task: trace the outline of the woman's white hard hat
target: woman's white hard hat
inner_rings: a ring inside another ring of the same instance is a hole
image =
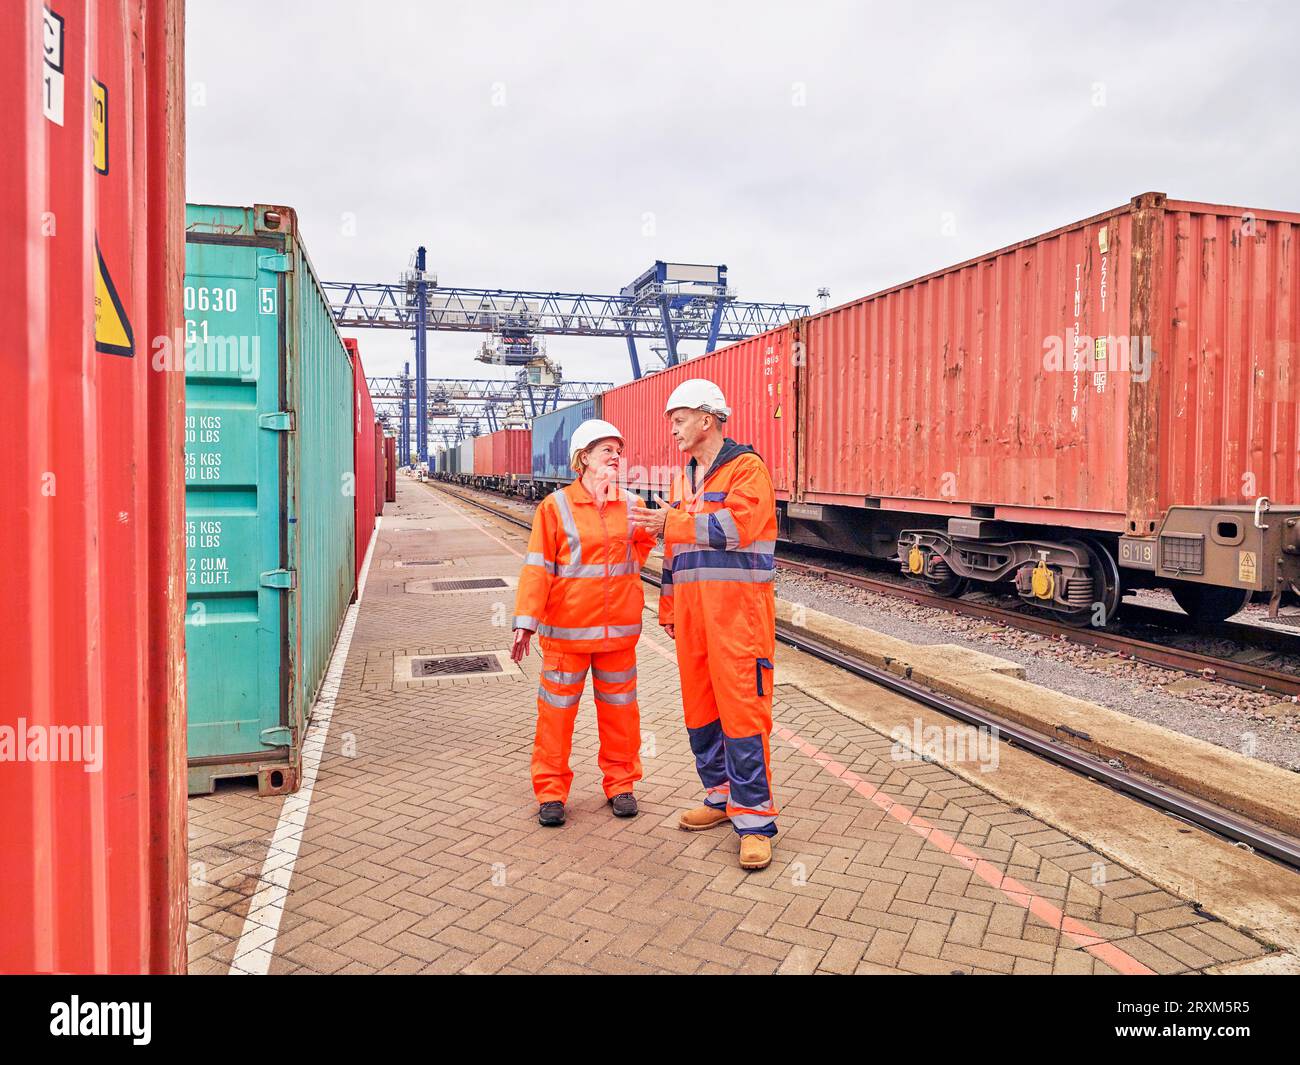
[[[624,443],[623,435],[619,429],[609,422],[598,419],[590,419],[580,424],[574,431],[571,437],[569,452],[571,462],[578,452],[584,450],[602,439],[615,438]]]

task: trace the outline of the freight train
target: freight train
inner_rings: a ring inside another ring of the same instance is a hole
[[[433,476],[537,499],[567,480],[567,434],[586,417],[604,417],[624,430],[627,487],[646,495],[664,489],[681,462],[661,420],[665,397],[683,379],[703,376],[720,384],[734,411],[726,433],[754,445],[773,471],[783,540],[896,561],[908,578],[949,597],[980,586],[1009,586],[1027,604],[1074,625],[1103,625],[1113,617],[1126,590],[1167,587],[1185,612],[1202,621],[1222,621],[1257,596],[1276,606],[1300,587],[1300,214],[1185,202],[1148,192],[1114,209],[794,322],[537,418],[527,459],[480,444],[437,456]]]

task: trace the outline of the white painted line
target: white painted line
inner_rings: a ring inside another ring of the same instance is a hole
[[[437,501],[462,518],[472,527],[479,531],[516,556],[520,558],[524,557],[524,553],[511,546],[496,536],[477,520],[471,516],[457,505],[438,499]]]
[[[383,518],[379,517],[364,560],[358,585],[356,602],[348,608],[324,679],[314,704],[311,719],[303,745],[301,786],[298,791],[285,797],[281,812],[259,875],[259,886],[250,902],[228,975],[267,975],[273,957],[280,924],[312,796],[357,618],[361,607],[374,549],[383,525]]]

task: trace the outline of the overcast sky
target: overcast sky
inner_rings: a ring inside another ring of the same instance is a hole
[[[441,284],[614,293],[657,260],[725,264],[740,299],[812,303],[824,285],[836,304],[1123,203],[1139,192],[1265,208],[1300,210],[1300,85],[1297,4],[1264,0],[1056,3],[676,3],[389,3],[187,0],[187,198],[203,203],[285,203],[297,208],[308,251],[324,280],[393,281],[422,242]],[[623,342],[552,336],[547,347],[571,380],[627,380],[631,373]],[[480,336],[431,334],[430,376],[504,377],[505,370],[473,361]],[[369,374],[397,373],[414,348],[405,331],[357,332]]]

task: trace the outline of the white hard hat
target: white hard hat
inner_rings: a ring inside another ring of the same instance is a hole
[[[585,449],[600,440],[613,437],[624,443],[623,435],[619,429],[609,422],[598,419],[592,419],[583,422],[576,428],[571,437],[569,452],[570,460],[580,451]]]
[[[686,408],[699,410],[715,415],[721,422],[730,416],[731,411],[720,388],[714,383],[704,379],[690,379],[683,382],[673,390],[667,401],[664,411],[665,416],[675,409]]]

